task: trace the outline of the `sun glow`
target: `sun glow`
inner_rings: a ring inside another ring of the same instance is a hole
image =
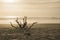
[[[2,0],[2,2],[7,3],[13,3],[17,1],[15,0]]]

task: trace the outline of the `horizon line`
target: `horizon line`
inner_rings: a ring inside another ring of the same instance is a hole
[[[29,19],[60,19],[60,17],[46,17],[34,16],[26,16],[28,20]],[[4,20],[11,19],[16,19],[18,17],[18,19],[22,19],[24,16],[0,16],[0,20]]]

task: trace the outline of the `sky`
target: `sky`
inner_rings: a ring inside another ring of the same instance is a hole
[[[2,17],[6,18],[5,17],[9,18],[9,15],[12,19],[13,17],[14,16],[28,16],[26,17],[30,16],[33,17],[31,16],[36,17],[56,17],[60,18],[60,0],[0,0],[0,24],[7,24],[11,21],[14,23],[16,21],[12,20],[1,20]],[[45,19],[42,20],[38,19],[40,20],[36,19],[38,20],[32,19],[34,20],[28,22],[30,22],[34,21],[32,22],[36,21],[42,23],[60,23],[60,22],[59,18],[58,20],[53,20],[55,19],[51,20],[52,19],[44,20]]]
[[[34,16],[47,17],[60,17],[60,0],[0,0],[0,16]]]

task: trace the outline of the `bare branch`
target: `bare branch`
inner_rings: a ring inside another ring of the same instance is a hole
[[[23,19],[23,23],[27,22],[27,18],[26,15]]]
[[[13,22],[10,22],[11,26],[15,28],[17,28],[11,23]]]
[[[24,28],[27,26],[27,22],[26,21],[23,25],[23,29]]]
[[[28,28],[25,30],[28,31],[30,30],[33,25],[34,27],[34,24],[38,23],[36,22],[32,23],[32,25]]]
[[[24,29],[27,25],[27,17],[24,17],[23,20],[23,27]]]
[[[16,21],[20,28],[22,28],[20,23],[18,21],[18,16]]]
[[[36,22],[32,23],[32,25],[28,28],[31,29],[31,27],[35,25],[37,22]]]

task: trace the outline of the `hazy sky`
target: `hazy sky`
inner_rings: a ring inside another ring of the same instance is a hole
[[[53,16],[58,17],[60,17],[60,0],[14,0],[16,1],[12,0],[14,1],[10,0],[12,1],[8,0],[0,0],[0,16],[36,16],[49,17],[55,17]]]

